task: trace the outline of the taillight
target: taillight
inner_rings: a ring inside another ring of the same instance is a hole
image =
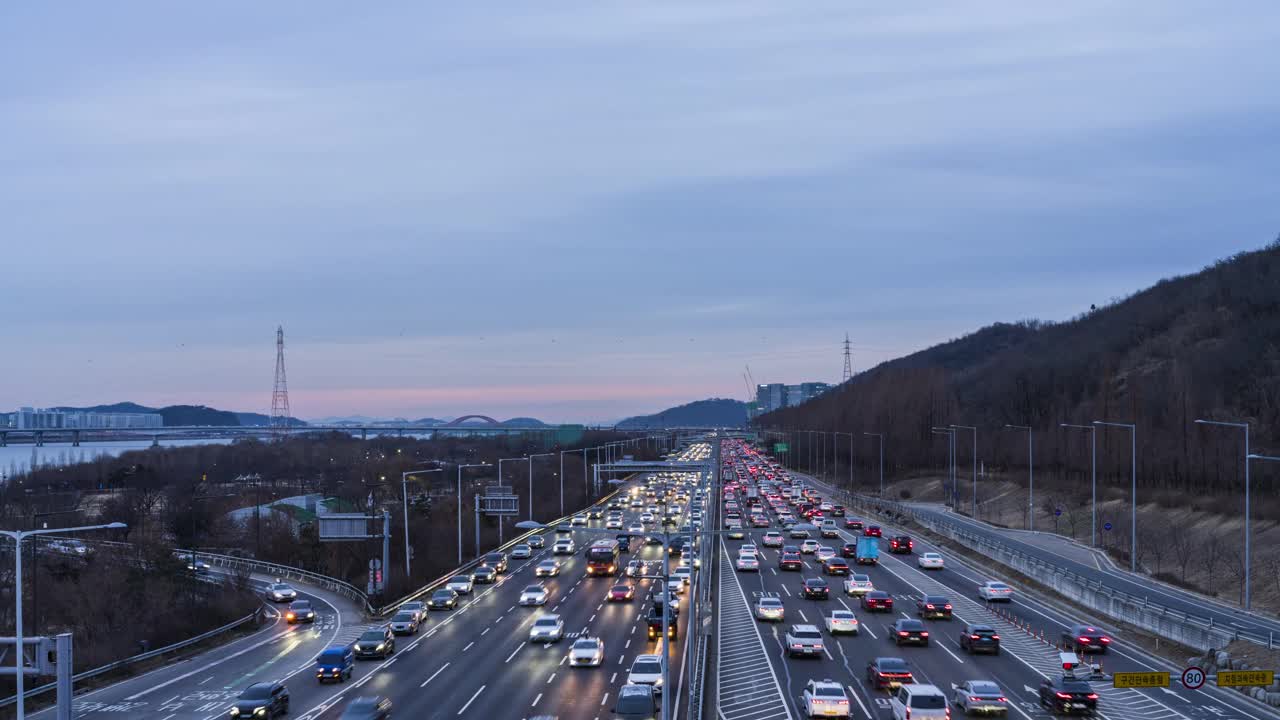
[[[925,607],[930,610],[936,609],[935,608],[935,606],[933,604],[929,604]]]
[[[911,714],[911,710],[908,706],[905,710],[904,720],[910,720]]]
[[[929,636],[929,632],[925,631],[923,632],[922,632],[919,634],[923,637],[927,637]]]
[[[1072,695],[1068,693],[1058,691],[1060,692],[1055,693],[1058,698],[1063,699],[1071,699]]]
[[[977,635],[971,635],[971,640],[979,640],[981,636]]]
[[[1095,693],[1089,693],[1086,697],[1091,700],[1097,700],[1099,696]]]
[[[1106,644],[1111,642],[1111,639],[1108,637],[1102,637],[1101,640],[1102,643]]]
[[[973,696],[970,696],[969,699],[970,702],[981,702],[981,698]]]
[[[1001,637],[997,634],[991,636],[993,640],[999,640],[1000,638]]]
[[[952,605],[950,604],[946,604],[945,606],[944,604],[944,609],[950,610],[952,609]]]

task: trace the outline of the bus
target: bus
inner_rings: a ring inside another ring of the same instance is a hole
[[[587,576],[613,576],[617,573],[620,549],[619,542],[615,539],[610,540],[598,540],[592,543],[586,550],[587,566]]]

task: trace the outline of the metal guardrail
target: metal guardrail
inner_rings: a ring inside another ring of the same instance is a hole
[[[251,614],[215,629],[161,648],[142,653],[73,675],[72,679],[73,683],[92,678],[127,666],[190,646],[257,620],[261,613],[260,607]],[[30,698],[56,688],[56,682],[26,690],[23,694],[23,698]],[[17,703],[17,695],[0,699],[0,708]]]
[[[189,556],[193,554],[200,560],[205,561],[214,566],[236,570],[241,569],[287,579],[320,587],[352,600],[358,604],[368,613],[372,614],[373,610],[365,593],[348,582],[295,567],[251,559],[187,549],[174,549],[175,554]]]

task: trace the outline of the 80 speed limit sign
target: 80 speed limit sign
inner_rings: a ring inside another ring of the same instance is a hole
[[[1202,668],[1193,666],[1185,669],[1181,675],[1181,682],[1185,688],[1192,690],[1200,689],[1204,685],[1206,678],[1205,674]]]

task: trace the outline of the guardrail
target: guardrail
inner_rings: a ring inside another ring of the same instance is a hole
[[[191,556],[193,554],[200,560],[207,562],[212,566],[236,570],[247,570],[320,587],[352,600],[358,604],[368,613],[372,614],[373,610],[365,593],[348,582],[295,567],[240,557],[216,554],[187,549],[175,549],[175,554]]]
[[[262,612],[260,607],[251,614],[215,629],[161,648],[142,653],[73,675],[72,679],[73,683],[92,678],[149,659],[184,648],[237,628],[249,622],[255,622]],[[57,688],[55,682],[29,689],[23,693],[23,698],[30,698]],[[0,708],[17,703],[17,695],[0,699]]]

